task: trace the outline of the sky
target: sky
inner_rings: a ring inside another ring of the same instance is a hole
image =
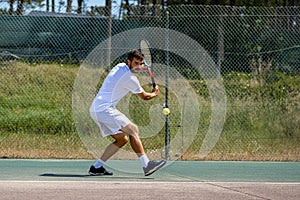
[[[105,6],[105,0],[84,0],[83,14],[86,11],[90,10],[90,7],[93,6]],[[119,14],[120,16],[119,10],[122,0],[112,0],[113,4],[112,5],[112,14],[116,17],[120,17]],[[55,10],[57,12],[65,12],[67,0],[55,0],[56,7]],[[8,10],[9,8],[9,0],[0,0],[0,8]],[[73,0],[72,2],[73,12],[75,14],[78,3],[77,5],[77,0]],[[25,10],[24,15],[30,14],[29,13],[33,10],[27,7],[27,8],[23,9]],[[41,8],[35,8],[34,10],[37,11],[46,11],[46,7],[45,6]],[[59,1],[63,1],[65,5],[63,7],[59,7]],[[14,10],[16,10],[17,5],[17,1],[15,1]],[[50,11],[51,9],[51,2],[53,1],[50,1]],[[44,0],[43,2],[45,5],[46,0]]]
[[[84,0],[84,3],[88,9],[89,8],[92,6],[105,6],[105,0]],[[113,15],[118,15],[119,13],[119,8],[122,0],[111,0],[114,2],[112,6],[113,6],[112,10],[113,14],[112,12]],[[73,0],[72,5],[73,7],[77,7],[78,3],[77,5],[77,0]],[[56,0],[57,2],[60,0]],[[68,0],[63,0],[66,1]],[[113,7],[116,6],[118,7]]]
[[[97,6],[105,6],[105,0],[84,0],[84,4],[86,4],[86,7]],[[0,7],[4,7],[8,8],[9,7],[8,0],[0,0]],[[77,7],[77,0],[73,0],[72,5],[72,7]],[[114,0],[115,4],[120,5],[121,1],[122,0]],[[55,0],[56,7],[58,7],[58,3],[60,0]],[[61,0],[64,1],[65,2],[65,6],[67,1],[68,0]],[[51,5],[51,0],[50,3]]]
[[[90,8],[92,6],[105,6],[105,0],[84,0],[84,4],[85,3],[87,8]],[[112,6],[113,6],[112,9],[112,14],[115,15],[119,15],[119,8],[122,0],[111,0],[114,2]],[[72,6],[77,7],[77,0],[73,0]],[[118,7],[113,7],[116,6]]]
[[[104,6],[105,4],[105,0],[85,0],[85,4],[86,3],[88,7],[93,6]],[[74,0],[73,1],[73,5],[76,6],[77,6],[77,0],[74,1]],[[120,0],[116,0],[118,1]]]

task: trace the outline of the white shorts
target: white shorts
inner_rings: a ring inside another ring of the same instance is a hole
[[[90,112],[90,114],[92,118],[96,123],[99,127],[102,133],[102,136],[105,137],[107,136],[116,134],[122,132],[119,130],[123,127],[127,126],[128,124],[132,124],[132,123],[125,115],[115,108],[109,108],[105,110],[100,112]]]

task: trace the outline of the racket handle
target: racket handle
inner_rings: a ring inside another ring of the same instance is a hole
[[[151,77],[152,85],[154,89],[156,87],[156,83],[155,82],[154,77]]]

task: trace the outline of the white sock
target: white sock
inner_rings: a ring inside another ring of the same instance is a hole
[[[94,163],[93,167],[94,166],[96,168],[101,168],[99,167],[103,166],[104,162],[103,160],[99,159]]]
[[[145,154],[139,157],[139,158],[143,166],[143,167],[147,167],[149,160],[148,158]]]

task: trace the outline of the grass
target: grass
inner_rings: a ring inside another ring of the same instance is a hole
[[[300,140],[299,123],[299,110],[295,107],[289,115],[277,105],[274,103],[267,106],[263,103],[258,103],[254,104],[247,102],[237,100],[234,105],[228,106],[227,120],[224,126],[223,132],[218,144],[216,146],[212,153],[212,155],[222,151],[224,155],[219,155],[218,160],[222,159],[227,160],[229,159],[234,160],[277,160],[282,161],[295,160],[299,160],[300,145],[299,147]],[[241,127],[238,129],[233,127]]]
[[[69,65],[61,66],[57,64],[49,64],[29,65],[25,63],[16,62],[0,67],[0,156],[14,158],[90,158],[94,157],[83,143],[75,128],[75,123],[72,116],[72,92],[75,79],[79,70],[78,66]],[[227,113],[222,133],[217,143],[209,154],[203,159],[208,160],[265,160],[300,161],[300,106],[299,101],[300,95],[299,76],[285,75],[278,73],[272,82],[259,86],[251,86],[251,75],[232,73],[223,77],[227,100]],[[184,154],[179,158],[185,160],[199,160],[199,152],[210,123],[211,113],[211,100],[205,82],[201,80],[190,80],[189,84],[194,88],[200,106],[198,130],[195,134],[189,131],[189,127],[181,127],[182,112],[176,91],[170,91],[169,102],[171,113],[169,120],[171,140],[177,140],[170,153],[171,159],[177,159],[179,154]],[[131,96],[129,108],[124,108],[129,110],[130,118],[141,127],[142,139],[147,152],[151,157],[158,158],[164,156],[164,135],[165,129],[164,124],[160,124],[160,129],[158,134],[147,138],[147,134],[153,132],[153,126],[146,127],[154,117],[163,123],[164,119],[161,113],[161,104],[164,100],[164,91],[161,89],[161,95],[157,98],[147,102],[141,101],[137,96]],[[125,149],[131,151],[130,146],[126,144]],[[186,119],[188,123],[193,123],[193,119]],[[193,109],[193,103],[187,102],[189,106]],[[145,85],[146,90],[150,90],[151,86]],[[86,124],[88,133],[90,124]],[[186,143],[192,139],[191,145]],[[101,138],[96,142],[102,142]],[[153,107],[154,103],[158,107]]]
[[[80,159],[86,159],[93,158],[86,150],[80,139],[76,133],[72,134],[38,134],[31,132],[3,132],[2,130],[0,139],[1,143],[0,151],[3,158],[57,158]]]
[[[0,98],[1,108],[1,128],[3,129],[16,131],[31,130],[39,132],[52,133],[58,133],[65,130],[73,132],[75,130],[71,128],[70,123],[72,119],[71,111],[72,89],[73,82],[78,69],[76,68],[63,68],[59,66],[46,65],[36,66],[29,66],[19,62],[18,65],[5,67],[0,68],[1,72],[0,88],[1,94]]]

